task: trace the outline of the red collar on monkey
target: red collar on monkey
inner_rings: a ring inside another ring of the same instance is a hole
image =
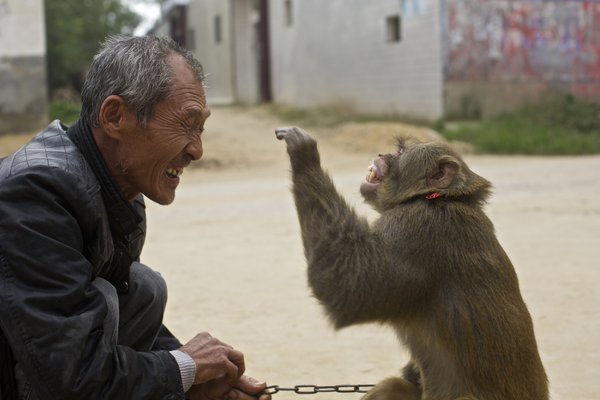
[[[430,194],[426,196],[425,195],[425,199],[429,200],[433,200],[439,198],[443,196],[442,194],[435,192]]]

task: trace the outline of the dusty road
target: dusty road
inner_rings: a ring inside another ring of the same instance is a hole
[[[408,359],[391,332],[379,326],[359,326],[336,332],[332,331],[306,285],[305,266],[290,186],[288,161],[284,145],[274,139],[273,129],[282,123],[257,110],[215,108],[204,133],[205,158],[198,167],[185,172],[174,204],[166,208],[148,203],[149,229],[143,261],[159,270],[167,280],[170,290],[166,322],[183,341],[191,338],[196,332],[206,330],[243,351],[246,356],[248,374],[281,386],[304,384],[330,385],[375,383],[387,376],[395,374]],[[600,157],[552,158],[466,156],[471,168],[493,182],[495,190],[487,209],[501,242],[517,269],[523,294],[533,317],[540,351],[549,376],[554,400],[600,400]],[[328,169],[337,185],[361,214],[373,218],[377,215],[362,203],[357,189],[373,156],[395,132],[389,125],[375,136],[370,128],[362,133],[353,129],[346,136],[320,132],[312,132],[319,138],[323,164]],[[357,394],[319,394],[313,399],[357,399]],[[297,399],[298,395],[279,393],[274,400]]]

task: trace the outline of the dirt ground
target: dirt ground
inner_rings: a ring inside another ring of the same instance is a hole
[[[165,208],[148,202],[149,227],[143,261],[163,273],[170,289],[166,323],[183,342],[199,331],[207,331],[245,353],[248,374],[272,384],[288,387],[300,384],[332,385],[374,383],[397,372],[409,360],[391,331],[381,326],[356,326],[334,333],[306,285],[304,257],[290,188],[289,165],[284,145],[274,138],[274,128],[283,124],[259,109],[215,108],[204,133],[205,158],[183,174],[175,203]],[[600,156],[574,158],[465,156],[471,168],[493,182],[495,191],[487,207],[499,238],[519,274],[522,292],[534,320],[538,344],[551,384],[553,400],[600,400]],[[375,153],[390,150],[390,138],[412,127],[389,124],[372,124],[368,126],[351,125],[336,131],[312,132],[319,140],[323,164],[350,203],[370,219],[376,218],[376,213],[363,204],[357,189]],[[318,394],[315,399],[358,399],[358,394]],[[13,148],[15,140],[0,137],[0,156]],[[298,398],[298,394],[278,393],[274,400]]]

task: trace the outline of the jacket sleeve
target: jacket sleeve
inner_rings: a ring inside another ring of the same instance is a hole
[[[38,170],[34,168],[0,181],[0,326],[13,350],[14,356],[42,399],[184,399],[177,362],[167,351],[161,350],[144,353],[137,352],[130,348],[116,345],[104,331],[104,321],[107,314],[107,306],[103,296],[91,283],[93,277],[92,266],[84,255],[84,244],[94,233],[93,227],[101,218],[92,203],[94,198],[84,184],[65,171],[47,168]]]
[[[153,350],[167,350],[169,351],[178,349],[182,347],[182,343],[173,335],[167,327],[163,324],[160,329],[157,337],[153,346]]]

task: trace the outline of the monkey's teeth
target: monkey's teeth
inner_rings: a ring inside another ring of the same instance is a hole
[[[369,167],[369,170],[370,172],[366,178],[367,182],[371,183],[378,182],[379,180],[377,172],[375,168]]]
[[[370,175],[369,176],[369,182],[373,182],[375,179],[376,181],[377,175],[375,171],[371,171]]]

